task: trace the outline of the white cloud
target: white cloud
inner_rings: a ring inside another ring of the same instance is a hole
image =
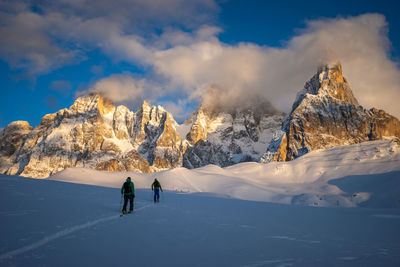
[[[116,103],[123,104],[131,108],[140,106],[143,100],[147,100],[152,101],[156,95],[159,95],[160,88],[156,84],[152,84],[144,79],[134,79],[131,75],[127,74],[121,75],[112,75],[106,78],[101,79],[92,85],[89,89],[79,92],[78,95],[83,95],[87,94],[91,92],[95,92],[100,93],[109,99]]]
[[[191,97],[202,97],[211,85],[219,90],[219,99],[211,98],[222,104],[234,105],[243,100],[256,99],[260,96],[268,99],[278,108],[288,111],[297,93],[316,71],[319,65],[334,60],[342,61],[343,71],[360,103],[369,108],[374,106],[385,110],[400,118],[400,107],[395,103],[400,97],[400,72],[397,63],[393,62],[388,56],[390,46],[387,36],[387,26],[384,16],[377,14],[366,14],[361,16],[344,18],[310,21],[305,29],[289,41],[285,47],[281,48],[262,47],[254,44],[240,44],[236,46],[232,46],[221,43],[216,39],[205,41],[200,41],[187,45],[178,45],[168,49],[155,52],[153,65],[156,72],[169,78],[173,87],[180,88]]]
[[[85,59],[85,53],[86,49],[100,48],[106,53],[118,59],[143,60],[147,57],[147,49],[143,49],[143,40],[154,41],[152,37],[158,39],[157,31],[171,24],[188,29],[193,29],[206,22],[212,20],[213,15],[218,11],[218,7],[213,0],[194,0],[189,2],[182,0],[99,0],[94,2],[90,0],[67,0],[36,2],[16,1],[8,2],[0,2],[0,36],[0,57],[9,62],[12,68],[25,70],[31,75],[38,75],[47,73],[64,65],[79,62]]]
[[[161,96],[172,93],[187,97],[186,101],[195,100],[200,101],[212,87],[214,94],[207,101],[214,105],[232,106],[250,102],[254,99],[266,98],[277,108],[288,112],[297,93],[316,72],[319,65],[334,60],[341,60],[344,73],[360,103],[366,107],[378,107],[400,118],[400,108],[395,102],[400,96],[400,72],[397,64],[388,57],[390,46],[387,36],[387,26],[384,16],[377,14],[367,14],[363,16],[312,21],[282,48],[274,48],[245,43],[232,46],[220,42],[217,37],[220,29],[206,26],[192,33],[177,31],[160,36],[160,41],[171,48],[162,49],[144,45],[141,40],[133,39],[129,36],[119,36],[111,41],[108,48],[111,55],[116,49],[119,57],[125,56],[125,61],[151,66],[158,77],[164,84]],[[156,95],[151,95],[152,99],[157,99]],[[162,90],[153,90],[159,94]]]
[[[143,99],[158,100],[169,95],[179,95],[179,101],[200,101],[209,90],[219,93],[208,98],[219,104],[231,106],[261,98],[267,99],[280,109],[288,112],[296,94],[316,71],[320,64],[332,60],[341,60],[344,73],[360,103],[367,107],[378,107],[400,117],[400,106],[396,103],[400,96],[400,74],[398,64],[389,58],[390,44],[387,33],[388,25],[383,15],[369,14],[353,17],[308,21],[305,28],[283,46],[276,48],[247,43],[228,45],[219,41],[217,34],[223,30],[215,26],[212,17],[219,11],[215,1],[153,0],[124,0],[114,1],[98,0],[94,6],[86,0],[61,0],[38,5],[41,12],[33,12],[27,4],[2,4],[0,15],[0,34],[9,38],[0,38],[0,55],[14,67],[25,69],[34,74],[48,72],[62,65],[83,60],[85,49],[99,49],[114,60],[121,60],[144,68],[146,72],[143,77],[113,76],[99,81],[93,87],[119,102]]]
[[[79,54],[76,50],[64,49],[55,44],[46,32],[49,26],[47,20],[43,17],[37,14],[27,11],[23,11],[15,16],[11,16],[7,14],[0,13],[0,36],[4,36],[0,40],[0,56],[9,62],[13,68],[27,69],[30,74],[37,74],[46,73],[49,69],[53,69],[68,63],[74,62],[79,60]]]
[[[388,39],[388,26],[384,16],[377,14],[367,14],[356,17],[322,20],[309,22],[307,30],[302,34],[291,41],[289,46],[294,50],[303,53],[306,58],[313,58],[314,62],[339,59],[343,67],[343,73],[348,80],[353,91],[360,104],[366,107],[376,107],[384,109],[388,112],[400,117],[400,108],[396,103],[400,96],[400,72],[398,62],[396,63],[389,58],[390,46],[390,42]]]

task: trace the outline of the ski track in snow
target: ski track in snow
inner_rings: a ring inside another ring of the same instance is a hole
[[[266,238],[279,239],[283,240],[292,241],[303,242],[313,244],[320,244],[321,242],[316,240],[312,240],[298,239],[293,237],[285,236],[270,236]]]
[[[10,212],[12,211],[4,212],[0,212],[0,215],[11,216],[15,216],[28,215],[39,211],[35,210],[22,210],[20,211],[16,211]]]
[[[63,237],[75,232],[94,226],[94,225],[119,218],[120,218],[120,214],[115,215],[87,222],[83,224],[67,228],[52,235],[45,237],[42,239],[29,245],[28,245],[0,255],[0,260],[8,259],[13,257],[35,249],[40,247],[52,241]],[[135,212],[140,211],[154,205],[147,205],[142,207],[134,210]]]
[[[400,219],[400,216],[399,215],[387,214],[376,214],[374,215],[370,215],[373,217],[379,218],[390,219]]]
[[[261,261],[253,264],[242,266],[245,267],[258,267],[262,266],[271,265],[282,267],[289,266],[293,266],[293,259],[276,259],[274,260],[267,260]],[[277,265],[278,264],[280,265]]]

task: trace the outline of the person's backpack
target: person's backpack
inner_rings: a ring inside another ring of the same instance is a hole
[[[160,184],[159,181],[155,181],[154,184],[154,188],[160,188]]]
[[[123,186],[124,186],[124,194],[128,194],[132,193],[132,189],[129,182],[125,182]]]

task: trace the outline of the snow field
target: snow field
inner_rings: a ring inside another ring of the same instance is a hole
[[[251,162],[238,164],[226,168],[210,165],[201,168],[189,170],[184,168],[179,168],[155,173],[143,174],[132,172],[108,172],[77,168],[69,168],[48,178],[54,180],[119,188],[121,179],[131,176],[136,188],[149,188],[154,178],[158,178],[166,190],[182,192],[204,192],[217,194],[221,196],[246,200],[318,206],[327,206],[354,207],[368,203],[368,200],[373,199],[374,207],[400,207],[400,148],[394,141],[384,140],[314,151],[290,162],[274,162],[266,164]],[[364,188],[364,181],[370,184],[373,180],[379,183],[380,174],[385,174],[387,182],[371,193],[368,188]],[[357,181],[351,188],[346,183],[346,189],[340,187],[344,183],[336,183],[335,179],[349,177],[348,182]],[[390,196],[392,199],[386,198],[381,205],[377,202],[381,195],[394,191]],[[362,178],[353,178],[358,175]]]
[[[81,168],[67,169],[47,179],[37,179],[0,175],[0,266],[249,266],[400,266],[400,148],[394,141],[386,140],[316,151],[290,162],[262,164],[252,162],[239,164],[226,168],[210,165],[192,170],[181,168],[150,174],[104,172]],[[120,188],[127,176],[131,176],[136,188],[135,213],[120,217],[121,205]],[[160,203],[153,204],[150,186],[156,176],[164,188]],[[347,209],[337,207],[353,207]]]
[[[239,200],[213,197],[205,193],[185,193],[166,191],[162,194],[161,203],[153,204],[151,191],[139,189],[136,193],[134,214],[119,217],[120,203],[120,189],[0,175],[0,220],[2,224],[0,231],[0,266],[175,266],[385,266],[398,266],[400,262],[400,231],[399,227],[400,209],[360,209],[321,208]]]

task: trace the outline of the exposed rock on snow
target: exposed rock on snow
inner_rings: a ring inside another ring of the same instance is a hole
[[[262,161],[266,162],[271,161],[285,161],[292,160],[308,152],[313,150],[337,146],[354,144],[372,140],[383,139],[386,137],[400,137],[400,124],[399,120],[383,111],[376,109],[367,110],[360,106],[353,94],[347,81],[342,75],[342,69],[340,63],[322,67],[312,79],[306,83],[305,87],[297,96],[296,100],[293,105],[291,112],[284,121],[282,131],[278,132],[272,141],[266,153],[263,157]]]

